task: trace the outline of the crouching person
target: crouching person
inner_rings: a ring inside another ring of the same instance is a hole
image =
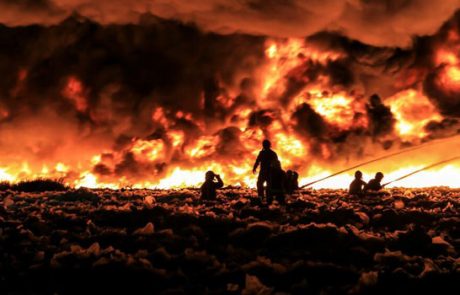
[[[384,188],[386,184],[381,184],[381,182],[384,177],[383,173],[381,172],[377,172],[375,178],[371,180],[370,180],[364,188],[364,193],[367,195],[376,196],[380,196],[389,195],[390,193],[382,189]]]
[[[296,192],[299,188],[298,179],[299,174],[295,171],[289,170],[286,173],[287,180],[286,181],[286,193],[288,194],[292,194]]]
[[[383,188],[383,184],[382,186],[381,182],[384,177],[384,174],[381,172],[377,172],[374,179],[371,179],[364,187],[364,192],[369,192],[367,191],[376,192],[381,191]]]
[[[201,199],[204,200],[216,200],[216,190],[223,187],[224,184],[220,176],[215,174],[213,171],[207,171],[205,175],[205,181],[201,187]]]
[[[279,204],[285,204],[285,198],[287,179],[286,172],[281,168],[281,164],[279,160],[274,160],[271,164],[269,177],[267,185],[267,203],[270,204],[272,203],[274,196]]]
[[[349,195],[363,196],[363,188],[364,187],[368,184],[364,181],[362,180],[363,176],[362,172],[358,170],[358,171],[355,172],[355,178],[351,183],[349,187]]]

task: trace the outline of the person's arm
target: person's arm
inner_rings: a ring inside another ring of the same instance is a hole
[[[225,185],[224,184],[220,176],[221,175],[216,175],[216,180],[217,180],[216,184],[216,188],[221,188]]]
[[[260,161],[261,155],[261,151],[257,157],[256,161],[255,161],[253,169],[253,173],[256,173],[257,167],[259,166],[261,159]]]
[[[364,185],[363,191],[365,192],[369,190],[369,183],[368,183]]]

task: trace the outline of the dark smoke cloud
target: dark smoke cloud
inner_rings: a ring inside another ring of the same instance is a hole
[[[430,37],[422,38],[417,42],[416,47],[417,64],[427,73],[424,78],[423,83],[423,90],[442,115],[453,117],[460,117],[460,87],[455,77],[451,77],[447,74],[453,69],[458,69],[459,64],[440,63],[435,61],[439,50],[448,50],[458,58],[459,43],[449,35],[453,33],[457,34],[460,27],[460,12],[457,12],[455,16],[445,23],[436,35]]]
[[[166,139],[164,122],[152,121],[152,113],[159,107],[163,108],[170,130],[181,130],[187,133],[186,142],[201,135],[200,128],[193,122],[206,117],[207,113],[201,106],[202,93],[206,88],[203,81],[216,80],[217,87],[233,87],[237,88],[262,60],[264,40],[258,37],[237,35],[223,36],[202,33],[197,28],[146,16],[141,25],[117,25],[105,26],[77,17],[71,17],[58,25],[49,27],[33,26],[11,28],[0,25],[0,103],[0,111],[6,110],[8,115],[0,118],[0,150],[4,160],[20,162],[26,159],[38,163],[53,159],[88,158],[105,150],[122,150],[130,144],[133,138]],[[62,93],[71,76],[81,82],[81,96],[85,97],[86,109],[80,109]],[[128,153],[113,172],[139,175],[151,166],[141,168]],[[72,145],[83,151],[81,155],[65,155]],[[176,118],[177,111],[192,114],[192,118]],[[101,174],[109,174],[107,167],[101,166],[95,169]],[[218,128],[219,120],[211,118],[208,125]],[[221,109],[214,96],[209,99]]]
[[[367,111],[369,119],[369,130],[373,137],[378,137],[387,135],[392,134],[395,122],[395,119],[390,109],[382,103],[381,98],[375,94],[370,97],[369,102],[367,106]]]
[[[201,28],[207,31],[227,34],[235,32],[278,37],[305,37],[321,31],[330,30],[339,31],[350,38],[359,40],[365,43],[380,46],[410,46],[414,36],[434,34],[439,28],[460,6],[459,0],[445,0],[441,1],[423,0],[307,0],[245,0],[239,1],[217,0],[101,0],[97,1],[81,0],[22,0],[18,1],[2,0],[0,4],[0,22],[10,26],[37,24],[56,24],[72,14],[77,13],[102,24],[125,23],[137,23],[141,15],[149,13],[163,18],[195,23]]]
[[[235,127],[229,127],[219,131],[218,136],[219,141],[216,147],[216,150],[219,155],[225,157],[230,157],[234,159],[238,157],[245,152],[242,144],[240,138],[242,133],[240,129]]]
[[[327,125],[323,118],[317,113],[312,109],[310,105],[303,103],[305,104],[300,105],[294,113],[293,118],[295,130],[299,133],[307,138],[313,138],[319,140],[323,140],[327,136],[328,130]]]

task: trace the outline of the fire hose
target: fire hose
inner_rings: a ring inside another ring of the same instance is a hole
[[[434,163],[419,169],[400,177],[396,179],[386,183],[381,186],[383,187],[387,185],[401,180],[411,176],[418,173],[435,167],[438,166],[460,159],[460,156],[456,156],[456,157]]]
[[[363,166],[376,162],[396,156],[402,154],[410,152],[430,146],[435,145],[449,141],[459,138],[459,136],[455,136],[449,138],[431,142],[414,147],[406,149],[396,152],[389,154],[367,161],[361,163],[345,169],[341,170],[322,178],[312,182],[306,184],[301,186],[300,189],[302,189],[323,181],[346,172],[350,171]],[[445,160],[448,162],[453,161],[454,157],[453,159]],[[443,164],[441,163],[437,163],[435,166]],[[397,181],[396,179],[392,182]],[[443,163],[446,161],[442,161]]]

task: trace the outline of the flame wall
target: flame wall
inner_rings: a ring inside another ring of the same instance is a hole
[[[235,22],[231,27],[222,15],[222,27],[214,28],[201,18],[197,20],[198,27],[145,14],[136,23],[121,23],[116,10],[112,21],[104,21],[88,12],[92,5],[63,20],[67,10],[54,1],[36,7],[36,19],[25,18],[23,27],[4,14],[19,15],[17,5],[1,3],[6,7],[0,20],[9,26],[0,26],[0,122],[0,179],[14,181],[36,177],[63,177],[70,185],[96,187],[176,187],[197,185],[203,180],[205,171],[211,169],[223,175],[226,184],[254,185],[255,177],[250,171],[264,137],[271,139],[285,169],[299,170],[305,182],[368,159],[406,147],[457,135],[460,112],[459,16],[455,15],[441,25],[455,11],[449,1],[432,11],[432,16],[426,24],[416,23],[416,31],[378,38],[356,30],[355,25],[347,22],[348,16],[334,20],[337,26],[317,26],[315,31],[279,34],[262,30],[263,24],[270,23],[269,29],[280,32],[285,27],[265,19],[265,11],[259,12],[260,19],[249,13],[253,26],[243,26],[244,22]],[[388,180],[454,154],[458,145],[454,140],[362,169],[369,176],[382,169]],[[398,184],[411,186],[442,185],[456,186],[460,164],[453,163]],[[324,1],[339,6],[345,14],[355,15],[357,5],[376,14],[383,9],[379,6],[353,1],[345,8],[333,1]],[[185,20],[192,19],[193,11],[178,13],[183,7],[177,4],[175,16],[156,13],[164,17]],[[321,184],[328,187],[343,187],[348,185],[350,174]],[[386,9],[395,9],[409,21],[412,1],[404,8],[389,5]],[[418,33],[431,34],[408,42],[407,37]],[[339,22],[345,29],[340,32],[323,31],[337,28]],[[428,9],[428,2],[419,1],[419,8]],[[388,23],[401,23],[396,18],[386,17]],[[320,14],[328,7],[312,7]],[[305,38],[292,38],[297,35],[310,36]]]

